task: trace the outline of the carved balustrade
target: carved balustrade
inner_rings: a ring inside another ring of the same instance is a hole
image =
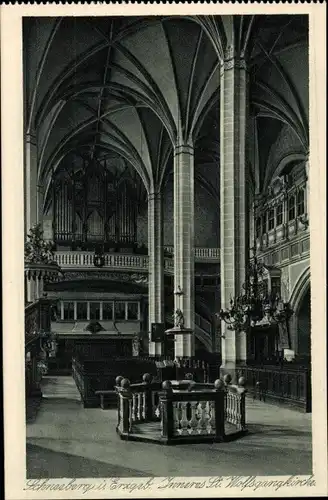
[[[246,392],[245,385],[245,381],[244,377],[240,377],[237,385],[231,384],[231,376],[226,374],[224,378],[225,388],[225,418],[226,422],[236,427],[237,430],[243,432],[246,428],[246,403],[245,398]]]
[[[141,255],[121,253],[104,253],[104,263],[103,267],[140,270],[148,270],[149,263],[149,259],[148,255]],[[54,258],[57,264],[63,269],[79,267],[94,268],[94,253],[90,251],[56,251],[54,254]],[[220,256],[220,250],[216,248],[195,248],[195,260],[200,261],[209,262],[207,261],[219,262]],[[173,251],[171,256],[164,256],[164,269],[168,272],[174,271]]]
[[[220,248],[197,247],[196,247],[194,250],[195,258],[198,259],[212,259],[217,262],[220,258]],[[164,246],[164,251],[168,254],[174,255],[174,247],[172,246]]]

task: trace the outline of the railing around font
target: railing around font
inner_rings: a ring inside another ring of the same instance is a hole
[[[122,439],[161,442],[165,444],[170,444],[204,442],[217,442],[235,438],[246,432],[245,399],[246,390],[243,386],[243,380],[239,380],[239,385],[235,386],[221,380],[216,380],[214,384],[204,383],[197,383],[193,381],[171,381],[167,380],[162,383],[152,381],[150,374],[144,374],[142,384],[130,384],[129,380],[120,376],[116,380],[116,389],[118,396],[118,416],[117,431]]]

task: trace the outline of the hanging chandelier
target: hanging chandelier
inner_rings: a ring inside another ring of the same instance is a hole
[[[241,331],[245,330],[249,327],[259,326],[268,327],[274,324],[286,323],[293,313],[288,303],[283,301],[279,295],[275,293],[268,292],[264,276],[265,268],[263,264],[258,261],[256,254],[256,248],[254,245],[253,250],[253,257],[246,271],[246,279],[241,294],[230,300],[230,306],[227,310],[222,310],[215,315],[228,324],[228,329]]]

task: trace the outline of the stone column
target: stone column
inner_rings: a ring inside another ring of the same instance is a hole
[[[220,142],[220,173],[221,177],[220,188],[221,268],[221,309],[229,308],[230,299],[241,293],[243,284],[245,280],[245,270],[248,262],[249,248],[249,241],[246,162],[245,151],[247,95],[247,78],[245,61],[235,56],[233,50],[229,48],[224,62],[221,67]],[[227,371],[234,371],[236,362],[246,360],[246,334],[227,329],[227,325],[222,321],[222,368]]]
[[[150,193],[148,197],[148,238],[149,260],[149,331],[151,336],[151,323],[164,323],[164,269],[163,254],[164,250],[163,245],[163,214],[162,195],[159,191],[155,193]],[[149,355],[162,355],[163,346],[162,342],[152,342],[150,336],[149,341]]]
[[[25,274],[25,279],[27,280],[26,285],[27,283],[26,290],[27,296],[26,298],[27,302],[33,302],[37,300],[36,280],[38,278],[34,279],[32,276],[28,277],[26,272]]]
[[[38,218],[38,203],[37,180],[37,143],[35,134],[26,134],[25,141],[25,224],[26,232],[28,233],[33,225],[37,224]]]
[[[305,163],[306,181],[306,194],[305,192],[306,200],[306,206],[305,204],[306,213],[309,221],[310,215],[310,182],[309,163],[309,155],[307,155],[307,158]]]
[[[175,293],[174,309],[181,309],[184,317],[184,327],[194,329],[194,297],[195,293],[194,289],[195,285],[194,280],[194,150],[191,144],[178,143],[175,147],[174,152],[174,284],[175,292],[180,291],[183,293]],[[176,335],[175,342],[175,357],[193,357],[195,352],[194,339],[194,332],[191,334],[182,334]]]
[[[44,196],[45,194],[43,185],[38,184],[37,187],[37,222],[42,222],[43,220],[43,212]]]

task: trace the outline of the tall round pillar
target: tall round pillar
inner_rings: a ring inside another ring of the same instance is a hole
[[[25,221],[26,233],[38,222],[38,192],[37,187],[38,183],[37,178],[38,173],[37,170],[37,144],[36,135],[33,133],[28,133],[25,137]]]
[[[306,211],[308,219],[309,221],[310,213],[310,181],[309,162],[309,155],[307,155],[306,162],[305,161],[306,180]]]
[[[229,48],[221,67],[220,144],[220,218],[221,256],[220,260],[221,272],[221,309],[229,308],[230,299],[242,293],[242,286],[245,281],[245,271],[248,263],[249,249],[249,236],[247,188],[248,177],[245,146],[246,138],[247,94],[247,78],[245,61],[235,55],[233,49]],[[246,361],[246,333],[229,330],[223,321],[221,326],[222,344],[222,369],[233,372],[237,361]]]
[[[151,327],[152,323],[164,323],[164,294],[163,247],[163,218],[162,195],[160,192],[154,192],[149,194],[148,199],[148,238],[149,260],[149,331],[151,336]],[[153,356],[163,354],[163,342],[153,342],[151,338],[149,340],[149,354]]]
[[[178,143],[174,149],[174,285],[175,289],[174,310],[181,309],[184,320],[184,326],[188,329],[192,329],[192,333],[176,335],[175,340],[175,357],[192,357],[195,353],[194,328],[195,300],[194,255],[194,147],[190,144]]]

